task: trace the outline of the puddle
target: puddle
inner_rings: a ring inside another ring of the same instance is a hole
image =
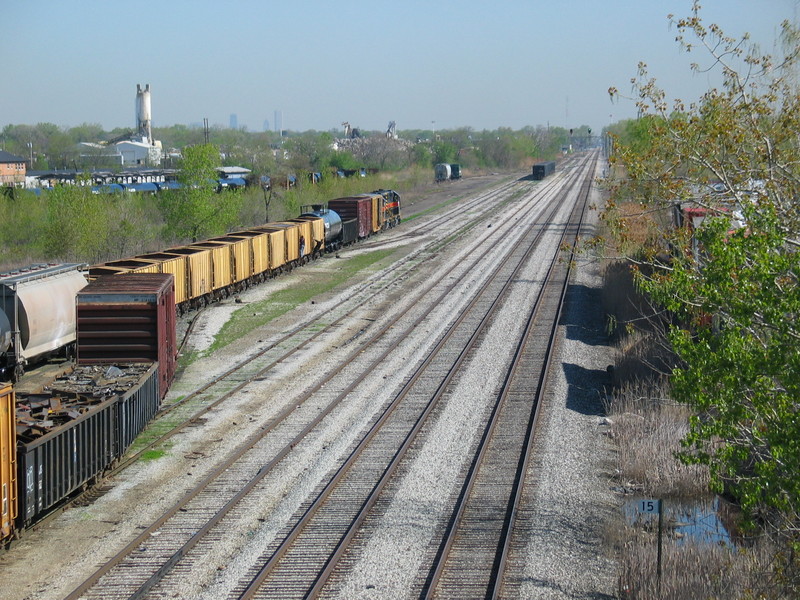
[[[726,524],[731,525],[733,518],[731,509],[717,497],[695,502],[684,502],[668,499],[663,501],[663,524],[665,534],[675,539],[678,545],[688,542],[722,545],[733,545],[737,542],[732,537]],[[623,506],[626,522],[631,526],[657,527],[658,514],[639,513],[639,504],[643,497],[631,497]]]

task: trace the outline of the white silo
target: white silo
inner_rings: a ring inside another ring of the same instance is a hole
[[[150,85],[147,83],[144,89],[137,83],[136,110],[136,121],[138,134],[152,146],[153,142],[151,127],[151,100]]]

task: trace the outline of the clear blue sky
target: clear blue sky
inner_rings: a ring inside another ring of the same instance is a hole
[[[227,126],[231,112],[251,131],[260,131],[266,118],[273,127],[273,111],[281,110],[284,129],[338,129],[343,121],[366,130],[384,130],[392,119],[400,129],[444,129],[468,126],[478,130],[531,125],[592,126],[597,131],[610,122],[636,115],[632,102],[610,103],[606,90],[613,85],[625,93],[641,59],[671,96],[695,100],[713,80],[689,72],[690,57],[680,51],[665,15],[689,16],[691,0],[507,0],[371,1],[173,0],[124,2],[117,0],[4,0],[1,12],[0,54],[3,58],[0,125],[49,122],[66,127],[97,122],[107,129],[135,126],[135,84],[151,84],[154,126],[197,123],[208,117],[210,124]],[[796,20],[799,0],[704,0],[702,16],[737,37],[746,32],[770,51],[781,20]]]

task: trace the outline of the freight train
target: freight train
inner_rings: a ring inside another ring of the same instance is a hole
[[[53,383],[47,393],[16,397],[12,383],[0,383],[0,485],[2,508],[0,519],[0,542],[7,542],[73,494],[96,481],[126,450],[155,414],[174,376],[176,356],[175,317],[178,311],[203,305],[301,264],[323,252],[337,249],[400,223],[400,196],[394,190],[377,190],[371,193],[331,200],[327,207],[313,206],[296,219],[273,223],[184,246],[84,268],[80,264],[38,265],[0,277],[4,303],[0,312],[2,339],[8,340],[2,354],[6,375],[20,374],[23,367],[41,356],[72,346],[77,369],[98,368],[100,375],[71,375],[70,380],[94,382],[107,393],[68,391]],[[118,367],[125,365],[121,376],[128,385],[120,387]],[[138,375],[127,375],[128,369],[138,369]],[[56,420],[63,412],[64,422]]]
[[[174,376],[177,357],[173,276],[168,274],[145,274],[101,278],[82,287],[72,301],[77,341],[75,362],[60,376],[49,382],[29,383],[17,390],[10,384],[0,384],[0,489],[2,493],[2,514],[0,518],[0,542],[8,541],[72,495],[91,485],[124,454],[158,410]]]
[[[397,191],[382,189],[369,193],[331,200],[326,208],[320,205],[309,207],[297,218],[270,223],[182,246],[89,266],[74,264],[35,265],[0,275],[0,380],[18,379],[28,365],[57,352],[69,354],[75,341],[74,296],[87,282],[103,276],[131,273],[168,273],[174,276],[176,309],[179,315],[222,299],[320,256],[323,252],[335,250],[400,224],[400,197]]]

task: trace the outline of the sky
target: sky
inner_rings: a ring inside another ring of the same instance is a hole
[[[703,57],[681,51],[666,15],[689,16],[692,0],[439,0],[431,3],[418,0],[290,0],[175,0],[122,2],[117,0],[3,0],[0,56],[4,57],[0,90],[0,126],[51,123],[67,128],[90,122],[106,129],[135,128],[136,84],[151,84],[153,126],[192,125],[207,119],[212,126],[229,127],[231,113],[249,131],[263,131],[265,119],[274,130],[275,111],[280,111],[284,130],[341,130],[343,121],[363,130],[384,130],[394,120],[399,130],[472,128],[476,130],[533,126],[590,127],[599,132],[606,124],[637,115],[633,101],[610,102],[607,89],[613,85],[626,94],[642,60],[669,97],[692,101],[717,82],[713,74],[694,75],[688,66]],[[706,24],[716,23],[734,38],[748,32],[763,50],[772,52],[780,23],[785,19],[796,22],[800,0],[703,0],[701,16]]]

